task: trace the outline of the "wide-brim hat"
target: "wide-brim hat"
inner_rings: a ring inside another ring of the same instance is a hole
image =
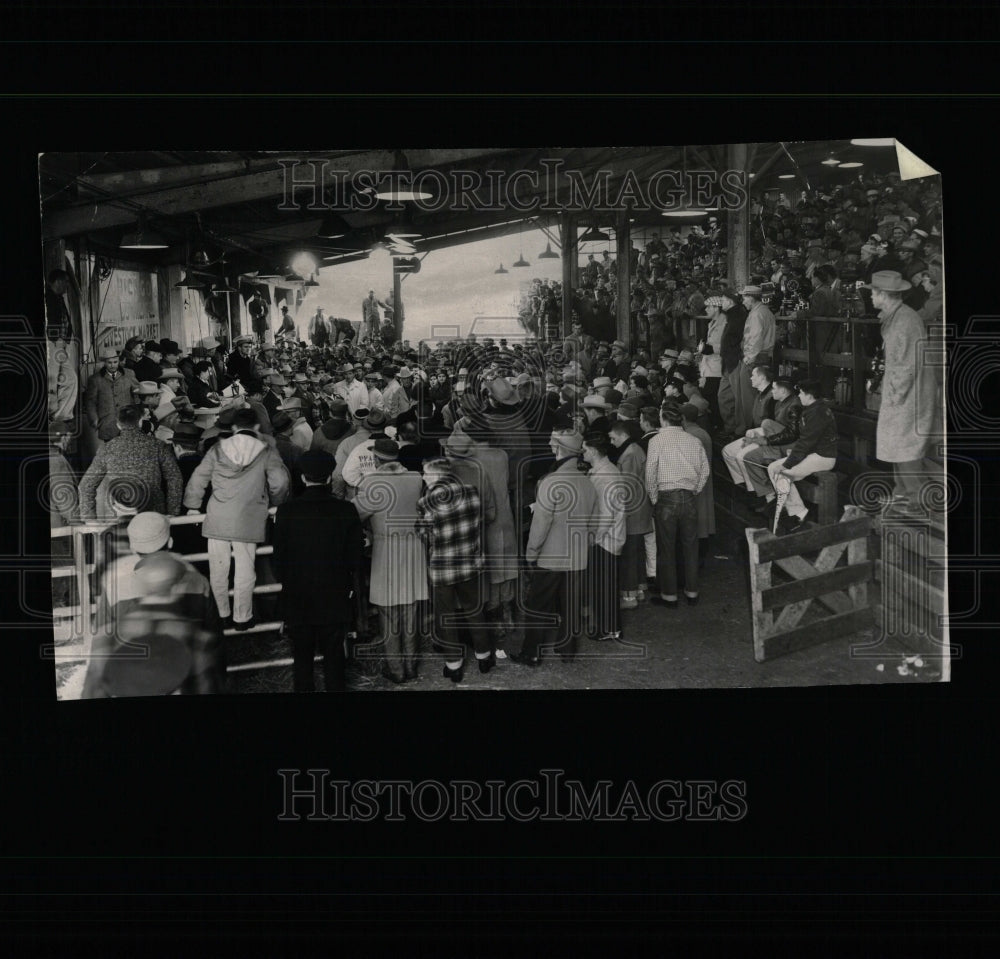
[[[601,394],[592,394],[584,398],[583,403],[583,407],[603,410],[607,410],[611,408],[611,404]]]
[[[178,370],[174,368],[165,368],[157,379],[162,382],[168,379],[174,379],[183,380],[183,374]]]
[[[178,342],[168,339],[163,338],[159,344],[159,350],[163,355],[171,354],[175,354],[179,355],[182,352]]]
[[[350,363],[345,363],[336,371],[340,373],[355,372],[355,367]]]
[[[886,292],[904,292],[912,288],[912,284],[903,279],[902,275],[897,271],[877,271],[872,275],[871,282],[867,284],[862,284],[863,288],[880,290]]]
[[[234,340],[234,345],[238,346],[244,343],[248,343],[252,344],[254,342],[254,338],[249,335],[241,335]]]
[[[593,383],[594,388],[598,389],[607,388],[611,388],[613,385],[611,378],[606,376],[594,378]]]
[[[372,451],[375,457],[381,460],[389,461],[398,459],[400,447],[396,442],[390,439],[377,439],[372,447]]]
[[[145,342],[143,345],[144,351],[147,353],[151,352],[162,353],[161,347],[158,341],[151,340]]]
[[[103,360],[111,358],[119,358],[119,351],[112,347],[102,347],[99,352],[99,359],[103,361]]]
[[[302,410],[302,400],[298,397],[293,396],[286,399],[276,408],[281,411]]]
[[[516,391],[511,386],[505,379],[498,377],[488,383],[488,389],[493,399],[500,404],[511,406],[516,405],[519,401]]]
[[[388,419],[381,410],[376,409],[369,412],[364,421],[366,428],[373,431],[384,428],[388,423]]]
[[[283,386],[288,385],[287,379],[280,373],[269,374],[267,378],[270,384],[274,386]]]
[[[446,451],[450,454],[460,456],[466,456],[472,451],[475,445],[471,437],[462,432],[453,432],[447,439],[444,444]]]
[[[577,431],[553,431],[550,436],[550,441],[554,442],[573,453],[581,453],[583,445],[583,438]]]
[[[199,347],[207,351],[211,351],[216,349],[221,345],[219,341],[212,337],[206,337],[199,341]]]
[[[761,296],[763,291],[761,287],[756,285],[746,285],[739,291],[739,295],[744,296],[744,295]]]
[[[160,394],[161,390],[158,384],[152,381],[141,381],[135,389],[136,393],[141,396],[147,396]]]

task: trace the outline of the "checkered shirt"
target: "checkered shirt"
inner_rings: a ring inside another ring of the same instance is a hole
[[[443,478],[430,487],[425,495],[418,500],[418,531],[429,546],[428,571],[431,585],[450,585],[469,579],[483,569],[482,536],[483,509],[480,494],[476,489],[463,485],[454,478]]]
[[[651,438],[647,452],[646,469],[646,489],[651,501],[656,504],[659,492],[683,489],[698,494],[706,485],[710,469],[704,448],[699,440],[679,427],[663,427]]]

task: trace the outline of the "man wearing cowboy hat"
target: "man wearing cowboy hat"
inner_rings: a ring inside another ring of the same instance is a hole
[[[143,412],[142,430],[147,433],[152,434],[159,424],[155,411],[160,403],[160,385],[152,381],[142,381],[133,388],[133,404],[139,406]]]
[[[903,295],[912,286],[896,271],[880,271],[874,273],[866,288],[871,290],[872,304],[879,311],[885,358],[885,370],[882,382],[882,398],[876,429],[876,458],[894,465],[895,491],[889,502],[905,514],[921,514],[921,492],[931,476],[925,457],[930,443],[942,437],[941,415],[942,397],[940,393],[937,371],[928,348],[926,326],[920,316],[903,302]]]
[[[98,445],[118,435],[117,412],[132,402],[132,389],[139,385],[132,371],[121,369],[119,352],[110,346],[101,349],[99,355],[104,367],[90,377],[86,387],[84,404],[88,422],[91,428],[97,432]]]
[[[382,372],[387,384],[382,394],[383,411],[390,424],[394,424],[397,417],[410,408],[410,399],[399,380],[400,369],[394,365],[390,365],[383,368]]]
[[[611,410],[611,405],[604,396],[596,393],[584,398],[582,407],[588,423],[588,430],[606,433],[610,426],[607,414]]]
[[[350,363],[345,363],[339,368],[338,372],[344,375],[344,379],[336,384],[333,390],[333,394],[338,396],[346,402],[351,413],[360,408],[373,409],[366,385],[356,377],[355,367]]]

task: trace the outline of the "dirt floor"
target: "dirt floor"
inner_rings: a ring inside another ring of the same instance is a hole
[[[464,681],[456,685],[442,676],[443,660],[425,639],[422,666],[418,680],[398,686],[378,674],[375,662],[349,664],[348,687],[405,693],[423,690],[488,690],[714,688],[869,684],[893,682],[940,682],[942,665],[928,657],[916,658],[891,639],[876,645],[880,630],[874,628],[762,663],[754,661],[745,553],[740,552],[738,540],[720,534],[707,558],[699,605],[668,610],[646,604],[623,612],[623,640],[619,643],[600,643],[580,637],[575,661],[567,664],[551,652],[536,670],[502,659],[490,673],[481,675],[468,651]],[[291,666],[231,675],[232,692],[288,692],[292,690]],[[253,650],[240,651],[241,660],[291,657],[290,645],[280,638],[256,638]],[[322,687],[321,665],[316,664],[317,686]]]
[[[623,611],[623,639],[615,644],[578,638],[576,659],[568,664],[551,652],[535,670],[501,658],[490,674],[480,674],[469,651],[464,681],[456,685],[442,676],[443,657],[432,649],[429,637],[423,640],[422,665],[418,680],[399,686],[380,676],[378,658],[348,661],[348,686],[356,690],[374,689],[401,693],[424,690],[662,689],[700,689],[865,684],[895,682],[933,682],[942,680],[942,662],[930,656],[918,657],[891,638],[876,642],[883,630],[876,627],[761,663],[754,661],[745,541],[732,533],[721,532],[709,542],[697,606],[668,610],[645,603],[637,609]],[[291,643],[273,632],[226,638],[229,665],[291,659]],[[229,673],[231,694],[292,693],[291,665]],[[57,687],[59,699],[78,699],[84,679],[83,663],[70,661],[57,665]],[[316,663],[317,686],[322,690],[322,666]],[[878,604],[878,585],[872,582],[870,598]],[[64,649],[71,650],[74,641],[66,639]]]

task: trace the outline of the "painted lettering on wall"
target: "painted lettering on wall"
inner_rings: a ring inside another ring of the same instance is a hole
[[[130,338],[139,337],[145,340],[160,338],[160,324],[156,274],[116,269],[107,279],[99,281],[100,320],[97,332],[97,349],[108,346],[121,350]]]

